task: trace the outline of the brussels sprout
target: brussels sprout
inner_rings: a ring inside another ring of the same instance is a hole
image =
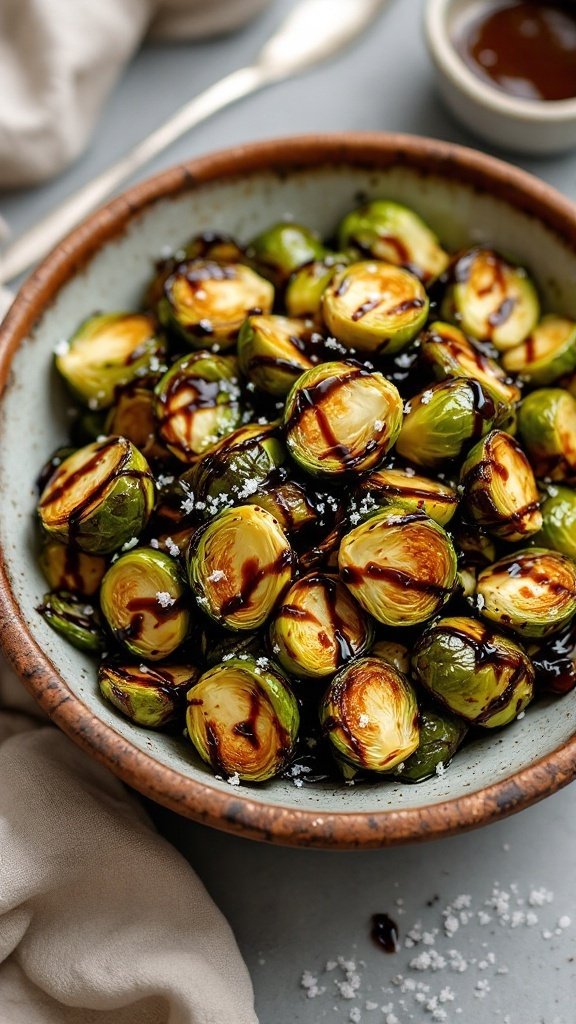
[[[541,504],[541,510],[543,522],[542,529],[533,540],[537,546],[555,550],[567,556],[576,561],[576,493],[574,489],[563,486],[548,485]]]
[[[265,485],[265,489],[282,480],[281,468],[286,458],[285,448],[275,435],[277,428],[274,424],[248,424],[235,431],[204,455],[198,463],[181,477],[180,487],[186,494],[189,505],[198,511],[212,514],[222,508],[242,503],[255,494]]]
[[[381,640],[374,644],[370,653],[370,657],[377,657],[381,658],[402,673],[408,676],[410,669],[410,655],[407,647],[399,643]]]
[[[439,703],[468,722],[488,728],[506,725],[514,719],[529,703],[533,696],[534,670],[528,657],[518,645],[475,619],[463,617],[452,617],[440,621],[425,632],[416,645],[412,665],[414,676]]]
[[[306,227],[292,222],[280,222],[263,231],[251,241],[247,248],[247,256],[254,264],[260,273],[271,280],[275,285],[280,286],[286,282],[292,272],[303,265],[322,258],[326,253],[326,249],[316,234]]]
[[[477,587],[478,605],[483,617],[501,624],[519,635],[527,637],[538,637],[557,632],[576,614],[576,565],[564,555],[542,548],[528,548],[506,556],[479,573]]]
[[[104,430],[98,433],[127,437],[148,460],[164,460],[170,457],[170,452],[156,440],[156,424],[153,411],[154,403],[153,392],[138,382],[134,382],[117,391],[114,404],[109,411],[105,424]]]
[[[348,214],[341,223],[338,233],[339,244],[342,248],[355,247],[362,255],[406,267],[426,282],[440,275],[448,265],[448,256],[440,246],[437,237],[417,214],[401,204],[386,200],[373,200]]]
[[[475,380],[461,378],[436,384],[410,400],[405,409],[406,413],[396,446],[397,454],[418,465],[432,468],[440,466],[448,460],[459,458],[469,443],[486,435],[497,423],[502,414],[502,406]]]
[[[520,408],[518,420],[519,433],[526,448],[536,475],[542,478],[549,478],[554,481],[576,481],[576,398],[569,393],[559,388],[547,388],[534,391],[525,399]]]
[[[300,267],[293,272],[286,286],[284,298],[286,309],[290,317],[315,317],[320,313],[321,307],[322,294],[337,272],[341,271],[350,261],[346,254],[329,254],[321,259],[314,260]]]
[[[536,644],[531,644],[528,650],[536,675],[536,684],[539,691],[548,694],[562,695],[571,691],[576,687],[576,622],[573,621],[561,631],[542,643]]]
[[[144,306],[154,309],[163,296],[165,283],[181,262],[202,259],[227,264],[244,261],[245,256],[244,252],[235,240],[228,235],[207,231],[193,237],[185,246],[165,259],[160,260],[156,265],[156,272],[146,290],[144,298]]]
[[[101,609],[115,638],[133,654],[154,661],[160,661],[171,655],[187,637],[190,619],[183,582],[178,567],[172,558],[156,549],[143,547],[129,551],[113,563],[103,579],[100,595]]]
[[[354,766],[376,772],[387,772],[410,756],[419,745],[419,716],[415,693],[407,679],[390,664],[377,657],[366,657],[352,663],[341,670],[332,681],[320,705],[320,718],[323,730],[340,759]]]
[[[492,538],[476,525],[460,522],[455,526],[454,535],[456,547],[460,552],[461,561],[468,567],[483,567],[492,563],[496,560],[496,547]]]
[[[336,273],[322,295],[322,315],[329,329],[342,342],[363,352],[390,355],[404,348],[415,337],[425,324],[428,315],[429,301],[423,285],[415,275],[406,270],[383,262],[365,261],[356,263]]]
[[[253,660],[266,654],[263,635],[259,633],[230,634],[214,636],[214,630],[203,630],[202,639],[202,652],[207,667],[213,667],[223,662],[229,661],[233,657],[244,661],[248,655]]]
[[[52,629],[67,640],[70,644],[80,650],[90,654],[100,653],[104,645],[104,639],[101,621],[97,610],[80,595],[61,590],[56,590],[44,595],[42,603],[36,609]]]
[[[496,361],[483,353],[457,326],[439,321],[434,321],[422,336],[420,351],[423,359],[431,368],[437,380],[449,379],[463,377],[478,380],[484,388],[501,401],[509,405],[518,402],[521,396],[520,390]]]
[[[494,430],[474,446],[461,468],[460,481],[464,488],[467,508],[475,521],[499,538],[511,542],[520,541],[539,530],[542,525],[538,490],[532,469],[524,453],[514,438],[499,430]]]
[[[456,511],[459,500],[457,492],[445,483],[415,474],[413,470],[397,468],[376,470],[362,480],[359,493],[369,494],[378,504],[394,503],[403,505],[407,509],[424,511],[429,517],[442,526],[450,522]]]
[[[552,314],[543,318],[533,329],[523,342],[506,352],[502,361],[507,372],[523,375],[532,385],[546,385],[555,381],[564,374],[568,374],[576,368],[576,322],[563,317]]]
[[[240,401],[241,392],[238,382],[238,366],[235,357],[217,355],[204,351],[198,351],[182,357],[176,361],[158,383],[154,393],[154,410],[160,439],[177,458],[184,462],[189,462],[228,435],[240,425],[242,417]]]
[[[55,365],[76,399],[92,409],[107,409],[113,402],[116,389],[132,380],[149,372],[165,355],[165,344],[158,332],[153,318],[145,314],[113,313],[94,316],[85,321],[71,339],[66,350],[55,355]]]
[[[152,476],[145,458],[125,437],[111,437],[80,449],[63,461],[49,480],[41,494],[38,510],[41,522],[48,535],[63,542],[70,542],[84,551],[94,554],[107,554],[116,550],[132,538],[139,535],[148,519],[154,505],[154,488]]]
[[[246,504],[254,504],[258,505],[275,516],[283,530],[288,533],[296,533],[306,527],[315,524],[318,519],[318,513],[304,487],[293,481],[286,481],[272,487],[267,487],[260,492],[245,499]]]
[[[265,622],[292,576],[293,554],[286,536],[273,516],[260,507],[247,505],[223,511],[197,532],[192,539],[187,555],[187,563],[190,583],[202,608],[211,618],[232,630],[256,630]]]
[[[343,665],[366,652],[373,638],[373,630],[369,621],[354,601],[347,589],[336,576],[319,573],[312,573],[296,581],[284,596],[270,625],[270,642],[272,651],[283,668],[298,677],[321,678],[332,675]]]
[[[463,742],[468,730],[466,723],[445,711],[424,707],[420,712],[420,740],[418,748],[402,765],[398,767],[395,773],[402,781],[416,783],[421,782],[437,774],[442,774]]]
[[[425,621],[438,612],[450,597],[455,583],[457,565],[456,554],[446,531],[422,512],[412,512],[399,505],[390,505],[343,536],[339,551],[338,560],[341,577],[361,606],[381,623],[391,626],[411,626]]]
[[[287,398],[285,412],[286,442],[289,453],[304,470],[315,475],[341,474],[347,472],[362,472],[377,465],[395,442],[402,422],[402,401],[396,388],[379,373],[370,371],[353,362],[329,362],[307,371],[294,385]]]
[[[318,362],[319,358],[310,358],[307,337],[311,333],[310,328],[303,321],[276,315],[255,315],[247,318],[241,329],[238,340],[238,354],[240,367],[244,375],[257,387],[271,395],[284,397],[289,391],[293,384],[304,372]]]
[[[66,545],[57,540],[46,537],[43,542],[39,557],[40,567],[51,589],[69,591],[89,598],[97,593],[107,567],[107,560],[100,556],[86,553],[70,545]]]
[[[519,345],[531,332],[538,321],[540,310],[538,297],[534,286],[524,269],[514,265],[492,250],[476,247],[458,256],[453,262],[450,272],[451,283],[447,288],[441,307],[442,319],[457,322],[466,333],[481,341],[489,341],[500,351],[505,351]],[[505,367],[510,373],[513,369],[505,363]]]
[[[205,672],[188,693],[187,730],[191,741],[202,759],[212,766],[215,773],[224,776],[236,775],[243,780],[253,782],[266,781],[282,770],[293,756],[299,725],[298,705],[283,675],[265,658],[255,659],[246,656],[244,660],[233,658]]]
[[[196,667],[180,664],[149,667],[145,665],[102,663],[99,668],[98,681],[101,694],[130,720],[138,725],[153,729],[162,727],[175,720],[184,709],[188,690],[197,680],[200,673]]]
[[[271,311],[274,298],[274,290],[271,284],[248,267],[238,263],[218,263],[213,261],[199,259],[179,264],[166,280],[162,297],[158,303],[157,310],[160,322],[190,347],[203,349],[208,342],[222,348],[229,348],[234,344],[240,328],[247,315],[257,309],[263,312]]]

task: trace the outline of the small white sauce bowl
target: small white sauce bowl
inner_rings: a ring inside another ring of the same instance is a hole
[[[502,148],[532,154],[549,154],[565,151],[576,146],[576,98],[557,101],[538,101],[515,97],[484,81],[469,68],[459,54],[454,43],[455,34],[465,21],[486,10],[487,0],[427,0],[425,11],[425,33],[427,45],[438,75],[440,92],[449,109],[471,131]]]

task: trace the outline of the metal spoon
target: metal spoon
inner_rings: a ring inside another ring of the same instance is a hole
[[[333,55],[346,46],[372,22],[388,0],[300,0],[275,33],[267,42],[252,65],[236,70],[187,103],[168,120],[118,161],[76,192],[22,235],[4,251],[0,263],[0,284],[9,282],[47,254],[53,246],[127,179],[185,133],[221,109],[267,85],[296,74]]]

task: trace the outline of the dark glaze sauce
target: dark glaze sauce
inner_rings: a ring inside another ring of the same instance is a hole
[[[115,636],[119,641],[140,639],[144,633],[145,617],[146,613],[156,619],[151,628],[156,629],[170,620],[178,616],[185,606],[184,598],[180,597],[175,600],[174,604],[168,607],[162,607],[156,597],[137,597],[126,601],[125,609],[132,614],[129,624],[125,627],[113,630]]]
[[[262,565],[257,557],[253,556],[247,557],[243,562],[241,569],[240,587],[238,592],[222,602],[219,610],[222,617],[227,617],[250,604],[252,598],[260,583],[269,575],[274,576],[280,573],[292,563],[293,557],[291,549],[287,548],[281,552],[275,560],[268,564]]]
[[[350,625],[337,613],[338,581],[317,573],[299,581],[300,588],[321,588],[324,593],[325,604],[327,611],[327,619],[325,623],[308,610],[295,604],[283,604],[279,610],[279,615],[301,621],[306,621],[318,628],[318,640],[322,647],[334,649],[334,664],[336,668],[350,661],[356,654],[364,639],[364,631],[358,619],[359,634],[355,641],[350,635]],[[288,650],[291,647],[287,641]]]
[[[543,2],[539,0],[522,0],[524,2],[488,3],[479,15],[460,28],[454,39],[457,50],[469,68],[480,78],[501,90],[516,97],[533,101],[556,101],[576,97],[576,12],[573,4],[566,2]]]
[[[223,392],[221,381],[212,381],[188,375],[185,367],[181,374],[174,376],[168,388],[160,397],[162,413],[158,428],[160,438],[185,454],[193,453],[186,441],[186,437],[191,435],[195,415],[197,411],[218,407],[221,402],[221,396],[225,394],[227,400],[226,404],[235,404],[228,392]],[[187,420],[185,430],[180,426],[175,430],[173,424],[174,420],[182,421],[183,416]],[[178,399],[182,392],[189,392],[189,397],[185,404],[179,404]]]
[[[398,952],[400,948],[399,935],[399,930],[397,925],[393,919],[386,913],[377,913],[372,916],[371,927],[371,936],[374,942],[385,952],[389,954],[393,954]]]
[[[260,743],[257,734],[256,727],[260,710],[260,698],[258,692],[254,690],[250,695],[250,712],[247,719],[236,724],[233,728],[234,733],[245,738],[253,749],[259,749]]]
[[[530,654],[536,674],[537,685],[544,692],[555,694],[566,694],[576,687],[576,623],[574,622],[549,638]]]

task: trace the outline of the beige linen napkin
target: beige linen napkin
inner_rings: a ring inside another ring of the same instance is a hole
[[[0,0],[0,187],[31,185],[60,172],[84,150],[102,105],[126,63],[147,33],[160,40],[181,41],[233,29],[265,7],[271,0]],[[183,85],[184,93],[174,101],[176,109],[193,80],[192,66],[190,77]]]
[[[256,1024],[251,983],[230,929],[185,860],[155,832],[142,808],[117,779],[75,747],[69,739],[51,726],[1,661],[0,670],[0,798],[0,1024]]]

